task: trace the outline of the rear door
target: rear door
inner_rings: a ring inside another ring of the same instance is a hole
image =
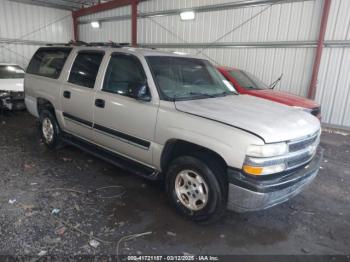
[[[92,127],[93,123],[93,113],[96,78],[104,55],[104,51],[96,51],[84,50],[77,52],[74,62],[72,65],[67,81],[63,85],[61,90],[62,112],[65,124],[65,129],[70,133],[85,139],[92,141],[94,136],[93,135]]]
[[[134,86],[143,83],[144,85],[147,81],[146,74],[142,64],[138,57],[131,54],[123,53],[114,53],[110,58],[105,75],[101,91],[97,89],[94,110],[94,130],[97,143],[111,150],[143,163],[152,163],[152,148],[159,102],[154,97],[149,101],[139,101],[129,96],[128,90]],[[152,95],[147,85],[146,86],[151,97]]]

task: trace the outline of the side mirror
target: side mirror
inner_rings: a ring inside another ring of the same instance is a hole
[[[143,83],[138,83],[134,86],[129,88],[129,96],[137,100],[144,101],[150,101],[151,99],[149,92],[148,86],[146,81]]]

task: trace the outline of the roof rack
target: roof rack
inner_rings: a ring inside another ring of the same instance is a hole
[[[91,46],[95,47],[99,46],[112,47],[119,48],[123,47],[130,46],[130,43],[116,43],[112,41],[106,42],[92,42],[88,43],[83,41],[74,41],[72,40],[67,43],[54,43],[46,44],[46,46]]]
[[[89,43],[82,41],[74,41],[72,40],[67,43],[51,43],[45,45],[47,46],[89,46]]]
[[[89,46],[100,46],[115,47],[119,48],[121,47],[130,46],[130,43],[116,43],[112,41],[108,41],[110,42],[91,42],[90,41]]]

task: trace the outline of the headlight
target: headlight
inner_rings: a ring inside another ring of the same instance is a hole
[[[285,143],[274,143],[276,144],[254,145],[250,145],[247,150],[247,155],[243,167],[245,173],[258,176],[263,175],[267,175],[281,172],[285,170],[286,166],[283,160],[278,156],[282,156],[288,153],[288,145]]]
[[[288,153],[288,145],[285,143],[278,143],[274,144],[256,145],[250,145],[247,150],[247,154],[248,156],[259,157],[270,157],[282,155]]]

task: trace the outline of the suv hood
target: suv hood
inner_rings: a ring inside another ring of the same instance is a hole
[[[274,90],[251,90],[250,89],[249,94],[263,98],[267,99],[284,104],[292,106],[296,106],[310,109],[314,108],[319,107],[319,105],[313,101],[296,95],[285,92],[282,92]]]
[[[6,91],[19,92],[23,92],[24,90],[23,83],[24,79],[20,79],[22,78],[18,79],[0,79],[0,91]]]
[[[175,104],[177,110],[216,121],[241,129],[246,130],[263,138],[265,143],[269,143],[285,141],[301,138],[320,130],[320,124],[317,118],[308,113],[293,108],[256,97],[247,95],[230,95],[230,96],[214,98],[192,100],[186,101],[176,101]]]

